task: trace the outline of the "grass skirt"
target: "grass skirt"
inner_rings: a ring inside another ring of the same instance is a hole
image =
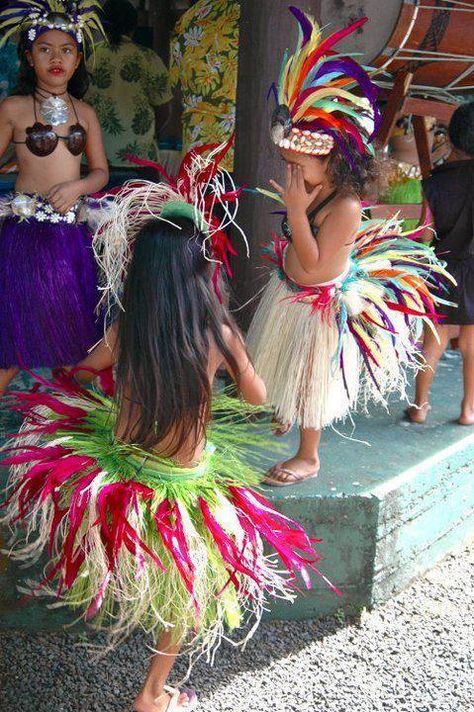
[[[64,222],[39,221],[35,217],[24,221],[12,215],[0,221],[0,368],[19,366],[25,368],[58,367],[76,364],[85,357],[89,349],[101,338],[101,326],[95,312],[99,297],[91,234],[86,225]]]
[[[283,423],[296,422],[303,427],[320,429],[335,421],[342,419],[355,404],[359,390],[359,351],[355,342],[349,334],[344,335],[344,369],[333,359],[338,350],[339,333],[336,321],[319,310],[313,314],[311,304],[293,301],[291,292],[278,275],[273,274],[266,289],[248,334],[248,347],[254,359],[256,370],[266,383],[269,403],[275,408],[276,417]]]
[[[372,401],[386,405],[388,394],[399,393],[402,398],[406,397],[407,374],[423,367],[418,340],[424,322],[430,327],[437,318],[436,307],[447,304],[447,282],[453,281],[431,248],[401,234],[398,221],[364,220],[358,232],[347,275],[338,282],[310,287],[297,284],[284,273],[284,257],[287,241],[276,236],[267,253],[275,269],[256,312],[248,333],[248,345],[257,371],[266,383],[270,401],[279,420],[284,423],[296,423],[304,428],[320,429],[344,417],[359,404],[364,408]]]
[[[26,420],[4,463],[12,468],[3,519],[13,529],[9,555],[25,563],[35,563],[46,550],[48,559],[42,582],[29,582],[27,590],[36,595],[55,595],[58,605],[70,605],[98,627],[108,628],[111,646],[139,626],[156,637],[165,630],[173,630],[177,640],[188,639],[191,651],[212,655],[227,628],[238,628],[250,618],[254,624],[244,640],[252,634],[270,597],[293,599],[297,574],[310,586],[309,568],[317,571],[314,545],[300,525],[275,511],[262,495],[250,488],[259,478],[247,461],[248,449],[266,443],[261,423],[248,422],[248,413],[260,411],[224,395],[216,396],[208,444],[197,467],[185,468],[135,446],[122,443],[113,436],[116,413],[113,401],[96,391],[85,391],[63,379],[49,391],[13,394],[16,409],[26,414]]]

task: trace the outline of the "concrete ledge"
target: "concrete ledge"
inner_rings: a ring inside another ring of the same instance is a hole
[[[394,402],[390,414],[380,411],[356,418],[354,434],[350,423],[341,429],[346,437],[331,431],[324,434],[321,450],[322,466],[320,477],[295,487],[266,489],[266,494],[285,513],[301,522],[311,534],[323,540],[320,548],[323,558],[319,568],[345,592],[342,598],[335,596],[319,579],[315,580],[313,591],[299,597],[295,605],[275,604],[270,615],[277,618],[300,619],[330,614],[340,609],[350,613],[379,604],[400,591],[448,553],[457,549],[474,530],[474,432],[455,424],[461,398],[461,366],[459,356],[451,353],[442,362],[435,382],[429,423],[424,426],[411,426],[403,420],[404,403]],[[31,571],[18,569],[0,557],[0,628],[35,629],[57,629],[73,619],[64,611],[48,610],[43,603],[30,602],[20,607],[14,584]],[[291,433],[286,439],[282,457],[288,456],[296,449],[297,433]]]

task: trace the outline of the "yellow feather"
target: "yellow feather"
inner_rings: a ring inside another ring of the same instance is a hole
[[[313,107],[318,100],[331,96],[332,97],[337,96],[347,100],[356,106],[363,108],[365,107],[365,99],[358,97],[353,94],[342,89],[336,89],[329,87],[327,88],[323,88],[305,100],[301,105],[293,118],[295,123],[302,119],[309,108]]]

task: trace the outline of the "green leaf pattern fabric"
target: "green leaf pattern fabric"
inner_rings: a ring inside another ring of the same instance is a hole
[[[109,47],[105,42],[98,45],[88,68],[91,73],[91,87],[86,98],[96,110],[103,132],[105,148],[109,162],[112,166],[131,166],[124,158],[125,154],[132,153],[142,158],[153,160],[158,160],[158,150],[155,137],[155,108],[171,100],[171,94],[168,70],[161,59],[154,51],[136,44],[131,39],[124,37],[122,43],[116,48]]]

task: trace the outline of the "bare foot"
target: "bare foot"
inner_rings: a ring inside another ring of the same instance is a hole
[[[272,420],[272,430],[273,434],[277,437],[281,437],[287,433],[288,433],[292,426],[291,422],[286,424],[278,420],[275,416]]]
[[[288,486],[302,482],[308,479],[316,477],[319,473],[320,463],[319,458],[303,458],[298,455],[286,461],[275,465],[269,470],[263,480],[267,484],[278,486]]]
[[[164,692],[158,697],[154,697],[141,692],[135,700],[133,708],[134,712],[165,712],[169,708],[172,697],[169,693]],[[187,709],[189,706],[189,698],[187,694],[183,692],[179,696],[177,701],[178,709]]]
[[[412,423],[418,424],[422,424],[426,421],[428,414],[431,409],[430,403],[425,403],[420,406],[414,405],[409,407],[405,412],[408,420]]]
[[[466,407],[463,402],[461,409],[461,414],[459,418],[458,423],[465,426],[470,426],[474,425],[474,409],[471,407]]]

